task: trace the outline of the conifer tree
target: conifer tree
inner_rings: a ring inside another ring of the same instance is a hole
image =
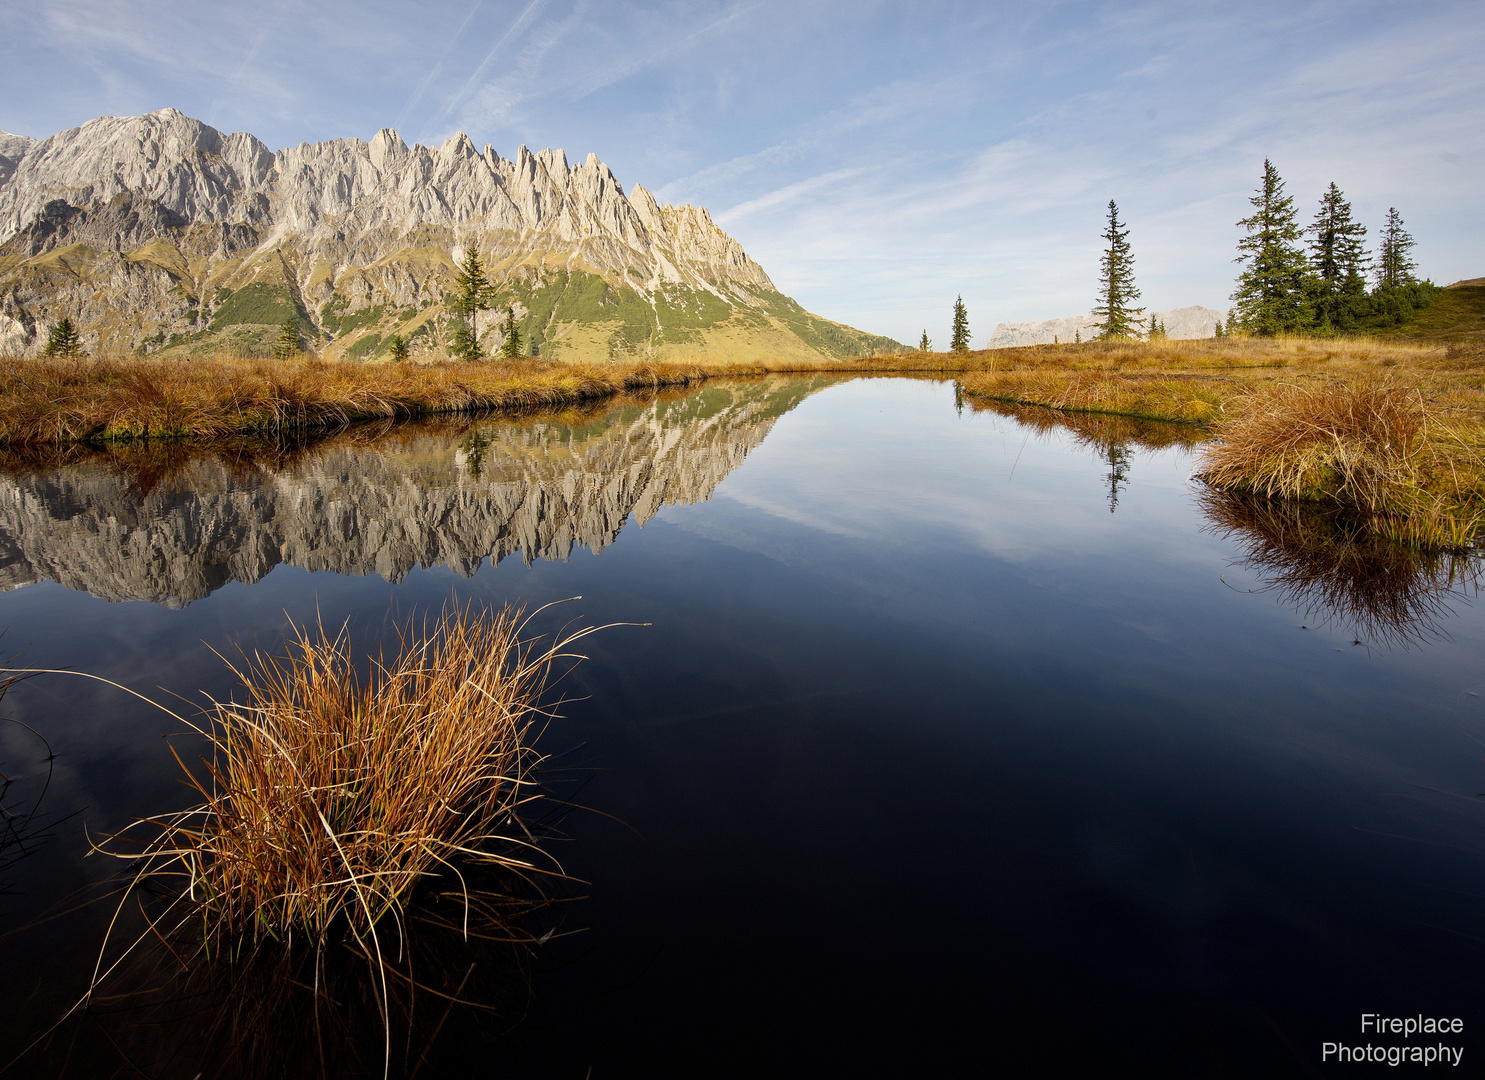
[[[285,360],[294,358],[303,351],[302,342],[295,319],[291,314],[282,325],[279,334],[272,351],[273,358],[277,360]]]
[[[926,353],[930,352],[932,347],[932,343],[927,334],[926,329],[922,333],[920,340],[919,347],[919,351]]]
[[[1311,267],[1314,279],[1315,320],[1319,331],[1351,329],[1355,319],[1356,299],[1365,294],[1365,227],[1352,219],[1352,207],[1333,181],[1322,196],[1319,210],[1310,228]]]
[[[969,351],[970,341],[970,332],[967,317],[967,312],[961,296],[956,299],[953,310],[951,344],[951,351],[961,353]]]
[[[1141,295],[1134,283],[1133,260],[1128,241],[1128,227],[1121,227],[1115,202],[1109,200],[1107,228],[1101,235],[1108,243],[1100,262],[1099,302],[1092,310],[1093,315],[1102,317],[1102,321],[1095,322],[1101,340],[1125,339],[1138,336],[1139,331],[1138,318],[1145,309],[1132,306]]]
[[[1415,241],[1403,227],[1403,222],[1396,208],[1390,208],[1386,224],[1383,228],[1376,272],[1377,292],[1389,292],[1416,283],[1414,272],[1416,265],[1409,256],[1409,252],[1415,245]]]
[[[1301,234],[1292,197],[1284,195],[1284,184],[1271,162],[1265,159],[1262,183],[1250,201],[1256,212],[1237,223],[1248,232],[1239,242],[1237,261],[1245,265],[1233,295],[1241,327],[1248,332],[1264,336],[1305,330],[1310,324],[1310,307],[1306,291],[1307,258],[1298,243]]]
[[[408,358],[410,351],[407,340],[399,335],[393,335],[388,341],[388,352],[391,362],[402,362]]]
[[[477,249],[472,244],[467,250],[456,274],[455,289],[447,304],[454,319],[449,353],[455,359],[473,361],[481,359],[483,354],[478,341],[477,312],[490,309],[494,289],[483,270]]]
[[[74,357],[80,353],[80,337],[70,317],[63,316],[49,331],[44,353],[48,357]]]
[[[501,357],[508,359],[517,359],[523,355],[521,336],[514,315],[513,307],[508,307],[507,316],[503,327],[505,338],[501,348]]]

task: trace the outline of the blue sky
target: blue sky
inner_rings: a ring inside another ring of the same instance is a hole
[[[235,2],[201,0],[33,0],[0,7],[0,129],[41,137],[102,114],[129,115],[171,105],[225,130],[250,130],[273,148],[397,127],[409,141],[438,142],[457,129],[509,156],[517,145],[563,147],[571,160],[594,150],[628,187],[640,181],[664,200],[704,204],[788,294],[825,316],[914,343],[921,329],[944,342],[954,296],[963,294],[977,343],[998,323],[1074,315],[1092,306],[1105,204],[1115,198],[1129,226],[1143,302],[1155,310],[1195,304],[1224,308],[1232,288],[1237,221],[1270,156],[1308,219],[1325,184],[1337,181],[1374,235],[1392,205],[1417,239],[1420,270],[1441,284],[1485,273],[1485,3],[1463,2],[986,3],[758,2],[629,3],[617,0]]]

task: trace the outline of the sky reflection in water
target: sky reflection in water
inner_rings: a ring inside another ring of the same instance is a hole
[[[349,439],[291,462],[191,464],[151,486],[86,463],[9,475],[4,512],[16,523],[0,565],[13,583],[51,576],[0,596],[5,645],[32,666],[73,666],[145,689],[231,693],[215,649],[278,647],[293,621],[342,623],[371,648],[397,616],[459,600],[537,604],[581,594],[540,621],[548,631],[570,618],[651,623],[603,632],[565,686],[576,699],[546,737],[556,790],[601,813],[569,812],[554,851],[590,887],[561,916],[577,934],[547,949],[513,1033],[485,1024],[512,1076],[901,1074],[970,1068],[1036,1076],[1060,1069],[1190,1076],[1193,1062],[1221,1062],[1235,1074],[1308,1075],[1323,1040],[1357,1039],[1361,1011],[1463,1015],[1470,1056],[1480,1053],[1483,834],[1485,621],[1471,595],[1479,563],[1404,563],[1347,549],[1311,520],[1300,529],[1211,502],[1189,481],[1190,453],[1169,435],[1089,421],[1074,429],[956,406],[951,384],[869,379],[834,385],[773,380],[576,417],[401,432],[380,450]],[[35,931],[18,926],[112,869],[82,856],[81,824],[96,833],[185,802],[161,736],[178,726],[97,687],[39,679],[15,689],[4,706],[46,734],[58,754],[49,813],[81,813],[35,856],[8,869],[19,896],[0,901],[19,1015],[31,1022],[81,990],[102,923],[99,910]],[[44,764],[9,731],[0,731],[0,767],[23,782]]]

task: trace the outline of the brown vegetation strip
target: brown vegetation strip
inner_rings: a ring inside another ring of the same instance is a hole
[[[950,372],[963,370],[964,362],[944,357],[913,355],[802,368],[797,365],[705,365],[651,364],[571,365],[530,361],[481,363],[369,364],[306,359],[285,361],[213,359],[198,360],[118,358],[0,361],[0,443],[25,445],[144,438],[220,438],[241,434],[283,435],[332,430],[368,420],[397,420],[429,415],[507,411],[574,405],[628,391],[692,385],[715,375],[744,376],[798,370],[856,372]]]

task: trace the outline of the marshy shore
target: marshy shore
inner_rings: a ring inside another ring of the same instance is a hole
[[[201,441],[247,436],[301,438],[371,421],[570,407],[634,391],[691,387],[712,378],[810,372],[953,376],[968,398],[1075,413],[1112,415],[1190,423],[1213,440],[1203,454],[1202,475],[1216,487],[1255,495],[1334,502],[1376,517],[1379,530],[1412,542],[1460,547],[1474,541],[1485,526],[1485,343],[1432,345],[1380,339],[1228,338],[1084,343],[956,353],[907,353],[833,362],[572,365],[537,361],[377,364],[316,360],[87,358],[79,360],[7,360],[0,363],[0,443],[15,448],[144,440]]]

